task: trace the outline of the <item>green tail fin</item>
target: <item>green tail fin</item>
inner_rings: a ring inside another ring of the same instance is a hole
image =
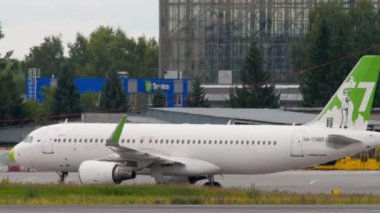
[[[356,65],[322,111],[316,118],[316,119],[307,125],[317,125],[326,127],[365,130],[367,127],[371,112],[380,69],[380,56],[363,56]]]

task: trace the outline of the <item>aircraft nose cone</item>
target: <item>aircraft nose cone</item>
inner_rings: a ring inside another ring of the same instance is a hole
[[[14,148],[12,148],[9,153],[9,157],[12,161],[12,162],[16,163],[15,158],[14,152]]]

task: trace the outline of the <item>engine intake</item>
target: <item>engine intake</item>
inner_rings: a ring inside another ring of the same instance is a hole
[[[125,180],[132,179],[136,177],[136,173],[131,169],[113,162],[98,161],[94,160],[84,161],[79,167],[79,179],[82,184],[109,184],[113,183],[118,184]]]

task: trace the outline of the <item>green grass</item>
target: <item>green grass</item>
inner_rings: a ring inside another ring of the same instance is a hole
[[[121,185],[117,186],[113,185],[77,185],[63,184],[59,185],[55,184],[17,184],[6,181],[0,182],[0,205],[67,205],[102,204],[205,204],[380,204],[380,195],[362,194],[342,194],[336,198],[328,194],[312,194],[308,193],[304,194],[299,193],[275,191],[270,192],[252,189],[245,189],[230,188],[226,189],[184,185]]]

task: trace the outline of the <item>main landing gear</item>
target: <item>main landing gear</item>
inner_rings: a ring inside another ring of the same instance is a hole
[[[214,176],[212,175],[210,175],[207,177],[209,181],[204,184],[204,186],[211,187],[219,187],[217,188],[221,187],[221,184],[215,181],[214,180]]]
[[[68,176],[68,172],[66,171],[57,171],[57,173],[59,177],[58,183],[59,182],[60,183],[64,183],[67,176]]]

